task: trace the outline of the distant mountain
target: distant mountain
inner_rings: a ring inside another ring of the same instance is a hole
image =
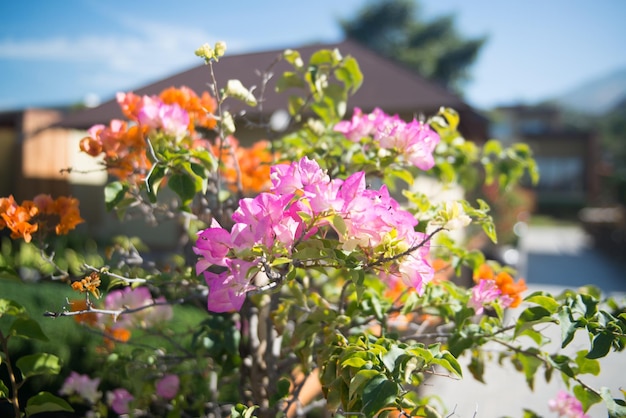
[[[549,101],[555,103],[563,108],[591,115],[602,115],[616,106],[626,98],[626,67],[610,74],[585,83],[580,86]]]

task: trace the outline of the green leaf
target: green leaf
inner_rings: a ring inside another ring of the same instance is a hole
[[[310,58],[309,63],[311,66],[330,65],[337,65],[337,55],[331,50],[327,49],[323,49],[315,52]]]
[[[182,204],[183,206],[187,206],[191,202],[195,196],[196,192],[196,187],[195,182],[188,174],[182,173],[176,173],[171,176],[168,183],[169,187],[181,198]]]
[[[537,304],[537,305],[541,306],[547,310],[552,314],[557,312],[560,306],[560,304],[550,295],[545,294],[542,292],[536,292],[525,298],[525,301]]]
[[[339,236],[342,237],[344,236],[347,230],[347,227],[343,218],[341,215],[334,215],[332,219],[332,223]]]
[[[596,359],[604,357],[609,353],[612,344],[614,339],[613,335],[607,332],[602,332],[595,336],[592,342],[592,346],[590,352],[586,356],[586,358],[591,359]]]
[[[125,195],[128,190],[128,186],[118,181],[117,181],[106,184],[104,192],[105,196],[105,205],[107,210],[110,211],[122,200],[123,200]]]
[[[166,172],[166,167],[160,164],[155,163],[150,170],[145,180],[146,188],[149,199],[151,203],[156,203],[157,199],[157,195],[159,187],[163,180],[165,176]]]
[[[545,308],[541,306],[534,306],[526,309],[521,313],[519,318],[518,318],[515,331],[515,335],[519,335],[523,331],[527,329],[532,327],[534,324],[550,322],[557,322],[554,318],[551,317],[551,312]]]
[[[21,371],[24,378],[25,379],[32,376],[44,374],[58,374],[61,368],[60,359],[54,355],[46,353],[36,353],[38,354],[27,355],[22,357],[17,360],[16,364]]]
[[[276,83],[276,87],[275,89],[277,93],[283,92],[291,88],[303,88],[307,85],[302,79],[300,75],[294,72],[284,72],[278,79]]]
[[[17,318],[13,323],[10,330],[10,334],[21,338],[30,339],[34,339],[47,342],[49,341],[48,337],[44,334],[38,322],[32,319],[28,318]]]
[[[396,383],[389,380],[383,375],[379,375],[373,379],[364,387],[362,399],[363,399],[363,407],[362,411],[365,416],[372,417],[376,415],[379,411],[385,407],[393,404],[398,394],[399,389]]]
[[[351,379],[349,387],[349,398],[352,399],[354,395],[361,392],[364,386],[377,376],[381,375],[380,371],[374,370],[369,370],[365,369],[361,370]]]
[[[53,395],[48,392],[40,392],[28,400],[25,410],[27,417],[37,414],[47,412],[57,412],[61,411],[70,412],[74,412],[74,409],[63,399]]]
[[[298,51],[290,49],[288,49],[283,52],[283,58],[292,65],[296,68],[300,68],[304,65],[303,64],[300,53]]]
[[[343,367],[351,367],[359,369],[361,368],[368,363],[372,363],[360,357],[352,356],[354,357],[350,357],[342,362],[341,365]]]
[[[612,398],[610,391],[607,387],[602,387],[600,390],[601,395],[607,407],[609,415],[609,418],[622,418],[626,417],[626,405],[624,405],[624,401],[615,399]]]
[[[9,397],[9,390],[2,380],[0,380],[0,399],[7,398]]]
[[[6,299],[0,299],[0,318],[5,315],[14,316],[21,316],[26,313],[25,309],[18,303],[12,300]]]
[[[582,350],[577,353],[575,360],[579,370],[578,371],[579,374],[591,374],[595,376],[599,375],[601,369],[599,361],[595,359],[590,359],[586,357],[586,350]]]
[[[522,366],[527,383],[530,389],[534,391],[534,377],[539,367],[544,363],[534,355],[526,355],[521,352],[517,358]]]
[[[335,77],[344,83],[347,89],[351,90],[351,94],[354,94],[360,87],[362,83],[363,79],[363,75],[359,67],[357,60],[352,57],[346,57],[343,61],[342,66],[335,70]]]
[[[575,396],[581,403],[584,411],[586,411],[593,405],[602,401],[602,397],[596,393],[590,390],[585,389],[582,385],[577,385],[573,387],[573,393]]]
[[[305,100],[302,97],[294,95],[290,95],[288,99],[288,111],[291,116],[293,116],[299,113],[302,109],[305,104]]]
[[[569,306],[565,306],[558,312],[559,321],[561,329],[561,336],[562,342],[561,347],[564,348],[573,340],[575,333],[580,326],[577,321],[573,320],[571,309]]]

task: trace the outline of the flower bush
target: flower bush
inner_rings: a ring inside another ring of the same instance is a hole
[[[288,93],[289,126],[277,133],[266,120],[242,120],[227,111],[235,99],[253,107],[264,101],[237,80],[215,80],[213,69],[225,52],[225,44],[204,45],[195,52],[207,63],[207,80],[214,90],[199,95],[185,87],[167,89],[156,97],[121,93],[116,98],[126,118],[90,128],[79,149],[98,159],[112,180],[105,186],[105,205],[126,220],[139,216],[158,225],[162,219],[179,219],[182,227],[181,244],[171,256],[148,262],[130,239],[107,250],[100,266],[84,263],[81,274],[71,274],[55,264],[52,254],[46,258],[57,270],[54,278],[72,287],[78,296],[44,315],[66,321],[69,316],[103,338],[98,350],[100,368],[94,377],[63,368],[57,356],[41,352],[13,360],[8,340],[46,338],[41,328],[16,301],[0,298],[0,315],[10,320],[0,335],[9,381],[0,385],[0,396],[11,404],[16,417],[48,411],[71,411],[79,404],[90,415],[251,417],[300,416],[317,407],[339,416],[444,416],[449,411],[419,390],[433,373],[462,377],[461,356],[469,356],[472,377],[481,381],[486,362],[485,344],[501,346],[500,361],[514,363],[532,386],[539,368],[547,379],[558,374],[571,393],[561,394],[548,406],[560,416],[581,416],[595,403],[604,402],[611,416],[625,416],[626,406],[605,388],[591,388],[582,375],[599,373],[599,358],[624,349],[626,325],[624,306],[588,287],[553,295],[543,292],[527,294],[525,282],[510,268],[488,259],[464,237],[483,234],[496,242],[494,223],[484,200],[464,200],[485,183],[510,188],[526,174],[536,181],[537,171],[530,150],[523,143],[505,147],[493,139],[481,145],[465,140],[458,131],[459,118],[455,110],[442,108],[437,114],[408,121],[377,108],[368,113],[358,108],[346,119],[347,100],[364,81],[356,60],[335,50],[319,50],[306,60],[296,51],[286,50],[282,57],[291,67],[276,79],[276,91]],[[43,252],[50,233],[65,234],[81,221],[75,199],[42,197],[18,206],[11,197],[0,200],[1,227],[9,227],[12,238],[30,241],[36,233]],[[590,347],[573,357],[545,351],[542,328],[547,322],[560,324],[564,349],[580,329],[589,336]],[[39,374],[67,375],[59,393],[40,392],[21,406],[18,393],[24,381]],[[415,179],[425,179],[444,186],[461,185],[467,194],[455,200],[442,200],[421,191]],[[267,127],[267,135],[249,148],[241,146],[235,137],[240,121]],[[202,321],[171,325],[181,304],[203,311]],[[505,321],[505,312],[514,306],[522,309],[513,322]],[[270,77],[266,74],[258,91],[263,92]]]

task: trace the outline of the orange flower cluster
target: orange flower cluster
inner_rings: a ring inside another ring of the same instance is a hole
[[[193,134],[195,126],[200,126],[209,129],[213,129],[216,125],[216,120],[214,116],[217,106],[215,99],[207,92],[203,92],[201,96],[197,96],[195,92],[186,86],[183,86],[179,89],[171,87],[161,92],[159,96],[164,103],[169,104],[177,104],[183,109],[187,111],[190,118],[189,129]]]
[[[91,326],[96,326],[98,322],[98,315],[94,313],[80,313],[73,316],[75,322],[81,324],[85,324]],[[88,305],[86,299],[82,299],[74,300],[70,301],[71,311],[75,312],[88,311]],[[74,288],[74,285],[71,286]]]
[[[120,179],[125,180],[133,176],[136,183],[144,180],[152,165],[147,155],[147,148],[144,138],[146,128],[136,125],[128,127],[126,122],[119,120],[112,120],[109,126],[101,125],[95,125],[89,131],[89,135],[81,140],[79,146],[82,151],[94,157],[104,154],[104,160],[109,172]]]
[[[12,231],[11,239],[23,238],[26,242],[30,242],[34,233],[38,231],[43,233],[53,229],[57,235],[64,235],[84,221],[80,216],[78,207],[79,203],[77,199],[62,196],[54,200],[50,195],[40,194],[31,201],[26,200],[19,206],[12,195],[7,198],[0,198],[0,229],[8,228]]]
[[[89,135],[80,141],[80,150],[94,157],[103,154],[105,163],[109,173],[117,177],[121,180],[131,180],[137,184],[143,182],[152,165],[147,154],[147,146],[145,139],[150,127],[139,123],[140,114],[146,102],[150,98],[130,93],[118,93],[117,99],[123,114],[135,124],[131,126],[127,122],[115,119],[110,122],[109,126],[101,125],[95,125],[89,131]],[[163,90],[157,98],[161,102],[168,105],[176,104],[188,114],[189,118],[188,130],[191,136],[195,136],[195,128],[199,126],[210,130],[216,126],[216,120],[213,115],[217,106],[215,99],[206,92],[199,96],[191,89],[184,86],[180,88],[173,87]]]
[[[237,160],[241,176],[240,180],[244,194],[254,194],[267,190],[270,185],[270,167],[274,157],[270,151],[270,145],[268,141],[261,141],[257,142],[250,148],[241,147],[236,138],[229,136],[225,140],[221,150],[221,159],[224,165],[222,169],[222,176],[232,190],[237,190],[237,171],[233,159],[233,155]],[[219,155],[219,145],[212,146],[214,154]]]
[[[100,298],[100,293],[98,287],[100,286],[101,282],[99,274],[96,272],[92,272],[91,274],[83,278],[82,280],[73,282],[71,285],[72,289],[79,291],[83,293],[88,292],[92,293],[96,298]]]
[[[521,303],[522,299],[521,293],[528,289],[527,288],[524,278],[520,278],[516,283],[512,277],[507,271],[501,271],[496,274],[491,266],[485,263],[480,266],[479,267],[474,274],[473,279],[477,283],[481,280],[493,280],[503,296],[508,296],[511,300],[509,307],[515,308]]]
[[[208,129],[213,129],[216,125],[216,118],[213,116],[217,106],[215,99],[205,90],[200,97],[191,89],[185,86],[179,88],[171,87],[164,90],[157,96],[164,104],[177,104],[189,114],[189,131],[193,134],[197,125]],[[130,92],[128,93],[118,93],[117,99],[124,115],[131,120],[138,121],[139,117],[139,113],[143,105],[143,97]]]

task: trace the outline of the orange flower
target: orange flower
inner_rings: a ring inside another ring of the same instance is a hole
[[[83,323],[90,326],[96,326],[98,322],[98,318],[97,314],[93,313],[83,313],[72,316],[77,323]],[[72,313],[73,312],[84,311],[88,309],[87,302],[85,299],[80,299],[78,300],[72,300],[70,303]]]
[[[520,278],[516,284],[512,276],[508,273],[503,271],[499,273],[495,278],[496,284],[502,293],[502,294],[510,297],[512,301],[509,306],[514,308],[520,305],[522,299],[521,293],[528,289],[524,279]]]
[[[38,231],[45,235],[56,223],[55,232],[59,235],[66,234],[78,224],[85,221],[80,216],[78,208],[78,200],[66,197],[60,197],[56,200],[45,194],[40,194],[31,201],[27,200],[18,206],[13,197],[0,198],[0,229],[7,227],[12,231],[11,238],[23,238],[28,244],[32,239],[32,234]]]
[[[493,280],[503,296],[506,298],[510,299],[510,304],[506,305],[515,308],[513,307],[518,307],[522,300],[521,293],[528,289],[524,279],[520,278],[517,283],[516,283],[511,275],[505,271],[500,271],[499,273],[495,274],[492,267],[485,263],[480,266],[474,274],[474,280],[477,284],[481,280]]]
[[[114,328],[110,327],[106,327],[105,332],[104,343],[108,350],[112,350],[116,342],[122,342],[122,343],[126,342],[130,339],[131,335],[130,331],[124,328],[120,327]]]
[[[11,236],[12,239],[23,238],[28,244],[32,239],[32,234],[38,230],[38,226],[35,222],[31,223],[32,218],[36,216],[39,210],[32,201],[25,201],[21,206],[16,203],[12,195],[7,198],[0,198],[0,229],[7,227],[12,231]]]
[[[115,176],[122,180],[126,180],[132,177],[137,184],[143,182],[152,165],[147,155],[147,146],[145,140],[145,128],[135,125],[128,127],[126,122],[119,120],[112,120],[108,127],[103,125],[96,125],[89,130],[89,136],[82,139],[79,144],[80,150],[94,157],[104,153],[104,161],[110,174]]]
[[[55,232],[59,235],[64,235],[81,223],[85,221],[80,217],[80,213],[78,208],[79,202],[77,199],[63,196],[59,196],[54,203],[54,212],[60,217],[59,222],[55,228]]]
[[[260,141],[256,143],[250,148],[240,147],[239,143],[235,137],[229,136],[225,140],[221,150],[222,161],[224,165],[222,172],[225,181],[229,183],[229,186],[233,191],[237,189],[237,171],[233,160],[233,156],[235,157],[239,166],[242,189],[245,194],[252,194],[261,192],[267,189],[270,184],[270,165],[273,160],[271,152],[269,151],[270,145],[268,141]],[[218,154],[218,146],[213,146],[213,153]]]
[[[125,93],[121,92],[116,95],[117,101],[124,115],[131,120],[137,121],[139,112],[141,108],[143,100],[141,96],[138,96],[132,92]]]
[[[438,258],[432,261],[432,265],[434,272],[434,276],[431,282],[434,284],[438,284],[442,282],[448,280],[453,271],[449,262],[443,260]]]
[[[474,274],[473,278],[476,283],[480,280],[493,280],[494,278],[494,271],[488,264],[484,263],[474,272]]]
[[[93,294],[96,298],[100,298],[100,293],[98,288],[101,283],[99,274],[97,272],[93,272],[88,276],[84,277],[82,280],[73,282],[71,285],[72,289],[81,292],[89,292]]]

